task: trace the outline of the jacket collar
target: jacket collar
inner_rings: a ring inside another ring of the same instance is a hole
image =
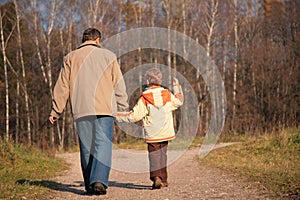
[[[102,47],[99,45],[97,45],[93,42],[88,41],[83,43],[76,49],[79,49],[86,46],[94,46],[100,48]]]

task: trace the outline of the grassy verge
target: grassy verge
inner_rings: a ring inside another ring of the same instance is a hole
[[[0,141],[0,199],[42,199],[43,194],[49,192],[49,189],[53,189],[59,185],[58,183],[47,180],[51,177],[57,175],[56,173],[67,167],[62,161],[42,152],[36,148],[32,147],[23,147]]]
[[[203,141],[205,139],[203,138],[197,137],[193,139],[184,139],[180,138],[180,139],[177,138],[169,143],[169,145],[168,149],[171,150],[177,150],[189,148],[199,147]],[[147,150],[147,143],[142,139],[137,139],[129,137],[125,140],[121,142],[118,144],[113,144],[113,148],[118,149],[116,148],[124,149],[146,150],[145,151]]]
[[[137,139],[129,137],[127,139],[123,141],[118,144],[113,144],[113,148],[116,149],[118,148],[123,149],[128,149],[143,150],[147,150],[147,145],[144,140],[140,139]]]
[[[201,161],[207,163],[212,166],[230,170],[247,176],[256,181],[260,181],[264,186],[280,195],[285,194],[296,196],[300,196],[300,129],[290,129],[282,131],[279,135],[266,135],[254,138],[253,136],[248,138],[242,137],[241,139],[243,143],[230,146],[212,151],[210,154]]]

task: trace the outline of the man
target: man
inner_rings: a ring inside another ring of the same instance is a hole
[[[105,195],[108,184],[108,180],[111,166],[112,146],[113,128],[114,116],[118,110],[126,110],[128,107],[126,89],[121,70],[114,53],[99,46],[101,37],[100,31],[93,28],[89,28],[83,32],[82,43],[78,48],[65,56],[63,66],[61,70],[53,92],[52,108],[49,119],[52,124],[59,118],[64,108],[69,97],[71,103],[73,116],[75,121],[76,129],[79,135],[81,164],[85,187],[87,194]]]

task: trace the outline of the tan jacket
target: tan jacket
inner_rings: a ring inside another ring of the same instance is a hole
[[[153,86],[144,92],[143,92],[137,103],[134,107],[132,111],[128,112],[118,112],[116,117],[117,121],[122,122],[136,122],[143,119],[143,124],[145,132],[145,138],[147,143],[152,143],[166,141],[171,140],[175,138],[175,134],[173,122],[172,111],[176,110],[180,106],[183,104],[183,98],[176,98],[170,91],[159,86]],[[182,95],[182,93],[179,94]]]
[[[85,42],[77,49],[65,56],[63,66],[61,70],[53,92],[52,109],[50,115],[58,118],[63,111],[64,108],[69,97],[71,102],[73,117],[77,119],[84,116],[93,115],[107,115],[114,116],[118,110],[128,109],[126,89],[121,70],[116,58],[115,54],[110,51],[103,48],[100,48],[89,42]]]

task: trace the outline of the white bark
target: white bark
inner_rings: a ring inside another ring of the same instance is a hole
[[[65,129],[66,115],[64,111],[62,118],[62,127],[60,130],[58,121],[56,124],[57,128],[58,141],[59,143],[58,145],[58,149],[61,150],[64,148],[64,141]],[[65,46],[63,36],[63,26],[61,26],[60,31],[60,41],[62,53],[63,55],[65,54],[64,47]]]
[[[18,77],[17,80],[18,78],[17,83],[17,91],[16,106],[16,124],[15,128],[16,126],[15,139],[15,143],[17,143],[18,145],[19,141],[19,127],[20,129],[19,120],[19,104],[20,88],[20,83]]]
[[[183,27],[183,34],[186,35],[186,5],[185,0],[182,0],[182,11]],[[185,40],[183,40],[183,48],[184,58],[186,55],[186,47]]]
[[[52,72],[51,53],[51,44],[52,40],[51,35],[52,32],[54,27],[55,17],[56,8],[57,4],[56,0],[54,0],[51,5],[51,9],[49,22],[48,27],[46,34],[46,38],[47,60],[47,72],[48,84],[51,97],[51,98],[53,97],[52,86]],[[54,132],[53,128],[51,128],[50,131],[50,146],[53,146],[55,141]]]
[[[138,32],[138,41],[139,45],[138,52],[138,60],[139,66],[143,65],[142,64],[142,58],[141,49],[140,44],[141,46],[141,39],[140,32]],[[142,26],[141,22],[142,24],[141,15],[141,0],[139,0],[138,5],[138,14],[137,21],[138,19],[137,23],[140,28]],[[140,93],[142,93],[142,86],[143,84],[142,79],[143,75],[141,69],[142,68],[140,68],[139,75],[140,89]]]
[[[104,1],[102,0],[89,0],[88,15],[88,26],[91,27],[98,26],[98,24],[102,25],[103,21],[104,18],[108,9],[108,4],[104,4]],[[86,14],[86,13],[87,12],[83,13]],[[100,9],[101,7],[101,11]]]
[[[164,0],[163,3],[163,5],[165,9],[167,15],[167,19],[168,35],[168,49],[172,48],[171,47],[171,43],[170,32],[172,22],[171,19],[171,15],[170,17],[171,13],[170,14],[171,10],[171,4],[170,0]],[[171,51],[168,51],[167,61],[167,65],[169,68],[169,75],[168,82],[168,86],[170,89],[172,84],[171,75]]]
[[[19,50],[21,67],[22,71],[22,79],[24,90],[25,109],[27,121],[27,141],[29,146],[31,143],[32,138],[31,137],[31,122],[29,104],[29,97],[27,89],[26,76],[25,65],[23,55],[22,46],[22,42],[20,26],[20,16],[19,11],[18,4],[16,0],[14,0],[15,9],[16,13],[16,21],[18,40],[18,46]]]
[[[6,115],[5,122],[6,126],[5,135],[5,141],[9,141],[9,133],[10,129],[9,124],[9,90],[8,79],[7,62],[6,50],[6,46],[4,38],[4,33],[3,28],[4,28],[2,23],[3,17],[1,10],[0,11],[0,26],[1,42],[1,46],[3,58],[4,75],[5,79],[5,96],[6,112],[5,117]]]
[[[51,7],[51,11],[50,15],[49,24],[46,37],[47,39],[47,45],[46,43],[47,51],[47,69],[48,83],[50,91],[51,97],[53,96],[52,91],[52,78],[51,61],[51,40],[52,42],[51,34],[53,30],[55,18],[56,5],[56,1],[54,0],[52,3]]]
[[[48,81],[44,64],[43,63],[43,62],[40,49],[38,48],[40,47],[38,35],[39,31],[38,30],[38,22],[37,11],[36,13],[37,7],[36,0],[32,0],[32,4],[34,12],[33,11],[34,15],[33,17],[34,21],[34,25],[35,41],[35,46],[39,62],[39,63],[42,73],[44,80],[45,83],[48,84]]]
[[[156,6],[155,6],[157,2],[155,1],[150,0],[151,12],[151,27],[155,27],[155,23],[156,11]],[[154,66],[157,67],[158,60],[157,57],[157,50],[153,50],[151,54],[152,58],[151,56],[151,62],[154,62]],[[156,39],[156,37],[155,32],[154,30],[152,34],[153,34],[154,42]]]
[[[62,55],[66,55],[66,51],[68,52],[72,51],[72,36],[73,24],[74,10],[72,7],[71,12],[69,9],[67,12],[63,11],[63,17],[65,17],[68,24],[62,23],[60,26],[60,31],[59,29],[60,37],[60,43],[61,47]],[[67,122],[69,122],[71,117],[70,109],[68,109],[68,105],[66,105],[66,107],[62,116],[62,120],[61,129],[58,122],[57,124],[56,122],[57,129],[58,145],[58,149],[60,150],[64,149],[65,137],[66,133],[73,134],[70,129],[72,128],[66,127],[71,125]],[[67,27],[68,32],[67,36],[69,37],[65,40],[67,41],[65,44],[64,35],[64,31]],[[71,103],[68,100],[67,104]],[[66,131],[69,130],[69,132]],[[70,12],[69,14],[67,13]]]
[[[234,64],[233,81],[233,95],[232,99],[233,101],[233,105],[232,112],[233,112],[232,117],[232,121],[231,125],[233,129],[234,127],[234,123],[236,116],[236,100],[237,82],[237,66],[238,48],[238,43],[239,37],[238,39],[238,34],[237,13],[237,0],[234,0],[235,7],[234,22],[234,58]]]
[[[206,20],[205,24],[208,30],[207,34],[207,43],[206,48],[207,56],[210,56],[211,46],[214,42],[212,38],[216,28],[217,22],[216,20],[218,12],[218,1],[212,0],[211,0],[211,4],[210,9],[207,14],[207,19],[209,20]]]
[[[224,37],[226,38],[223,42],[223,70],[222,68],[223,74],[222,78],[225,86],[226,83],[226,70],[227,62],[228,48],[228,44],[230,37],[229,39],[230,35],[228,34]],[[222,105],[227,105],[226,104],[225,100],[226,98],[226,93],[222,93]],[[223,117],[224,115],[225,117],[226,111],[225,106],[224,106],[222,110]]]
[[[206,5],[206,10],[204,24],[205,25],[204,34],[206,37],[206,53],[207,57],[211,57],[211,46],[214,45],[215,41],[214,35],[215,35],[218,23],[219,1],[217,0],[209,0]],[[214,71],[210,66],[206,65],[206,72],[208,73],[208,77],[212,83],[211,85],[214,86],[214,75],[215,77]],[[216,96],[218,95],[217,93],[217,89],[215,88],[209,88],[205,86],[206,87],[203,92],[203,96],[205,97],[208,91]],[[206,121],[205,126],[208,127],[209,121],[208,112],[208,108],[209,107],[205,106],[205,111]],[[212,105],[212,109],[216,111],[216,102],[212,101],[211,103]],[[215,120],[217,119],[216,112],[213,112],[215,116],[210,116]]]

